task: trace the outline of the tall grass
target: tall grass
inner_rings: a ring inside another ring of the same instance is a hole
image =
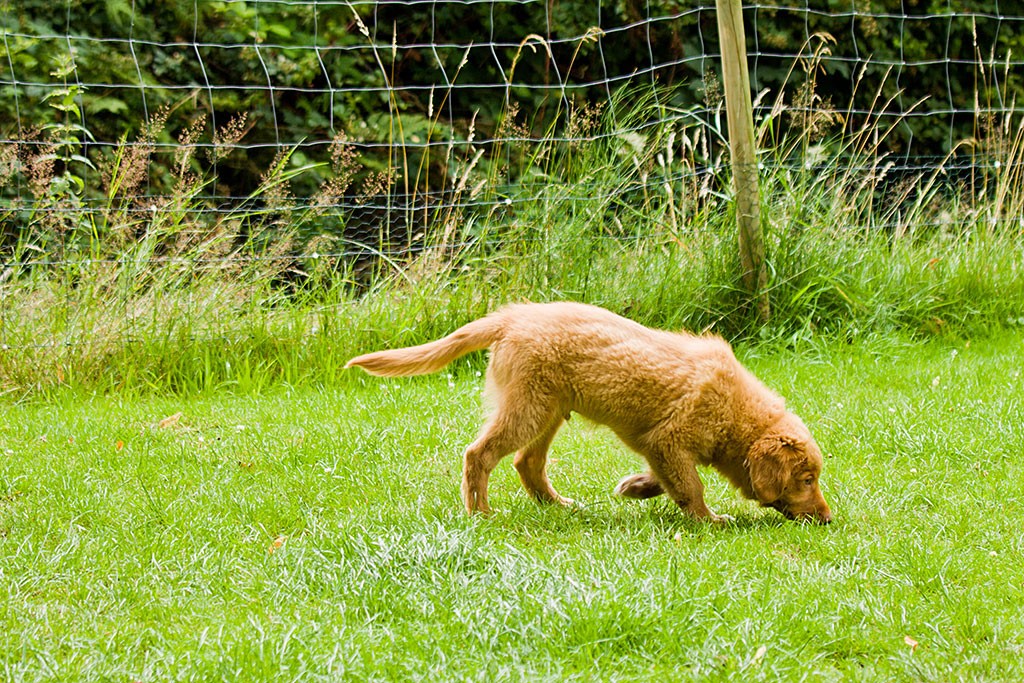
[[[440,334],[509,300],[575,299],[604,305],[649,324],[715,330],[731,338],[751,336],[785,339],[873,330],[912,334],[972,334],[1024,322],[1024,205],[1022,117],[1014,112],[979,127],[979,137],[957,147],[942,165],[915,175],[903,174],[879,149],[885,133],[870,119],[862,130],[845,130],[843,114],[816,102],[817,119],[800,119],[813,79],[787,103],[784,92],[759,125],[764,164],[761,200],[767,239],[773,321],[763,328],[748,308],[738,282],[738,258],[718,119],[664,108],[665,97],[626,95],[612,107],[568,107],[559,121],[569,135],[511,151],[506,145],[449,147],[442,189],[457,201],[431,213],[419,244],[404,255],[347,254],[344,216],[329,214],[339,197],[352,194],[360,163],[344,138],[337,139],[331,164],[303,165],[285,150],[247,200],[225,212],[203,211],[203,189],[217,180],[197,171],[192,145],[202,130],[184,131],[166,199],[142,207],[137,198],[150,173],[149,146],[160,134],[161,117],[100,163],[102,201],[84,202],[74,167],[90,162],[59,142],[35,156],[23,151],[3,179],[33,188],[31,201],[0,206],[17,230],[7,231],[0,285],[0,390],[21,397],[65,386],[101,391],[199,392],[222,388],[256,392],[269,383],[330,383],[345,357],[367,347],[409,343]],[[365,180],[386,189],[397,174],[429,184],[431,175],[422,159]],[[305,211],[295,211],[289,184],[311,175],[322,181]],[[244,119],[212,133],[220,155],[245,132]],[[502,128],[506,133],[524,125],[513,102],[507,102]],[[968,179],[954,182],[946,172],[966,159],[974,163]],[[429,135],[441,134],[436,119]]]

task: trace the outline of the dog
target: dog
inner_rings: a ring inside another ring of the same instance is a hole
[[[572,506],[573,502],[553,489],[546,471],[548,449],[557,431],[573,412],[611,428],[620,439],[646,460],[650,471],[623,478],[614,489],[617,495],[641,499],[667,494],[682,510],[695,519],[722,522],[732,518],[716,514],[706,505],[697,466],[712,466],[745,496],[792,519],[829,523],[833,517],[818,485],[823,461],[819,448],[801,419],[785,409],[785,402],[739,363],[728,343],[718,337],[651,329],[598,307],[579,303],[511,304],[460,328],[444,338],[418,346],[370,353],[349,360],[345,368],[358,367],[373,375],[392,377],[434,373],[465,354],[490,347],[490,359],[486,374],[486,392],[495,409],[464,455],[461,493],[467,512],[488,513],[488,477],[502,458],[515,451],[514,464],[525,490],[536,500]]]

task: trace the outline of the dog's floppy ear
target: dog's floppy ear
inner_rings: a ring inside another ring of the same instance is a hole
[[[769,504],[781,498],[798,455],[799,444],[791,438],[775,434],[761,438],[750,447],[747,459],[752,489],[759,502]]]

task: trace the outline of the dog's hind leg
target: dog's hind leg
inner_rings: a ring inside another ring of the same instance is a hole
[[[566,506],[571,505],[575,502],[562,496],[552,487],[546,472],[547,456],[548,450],[555,435],[565,420],[560,417],[556,417],[549,428],[528,446],[518,451],[514,459],[514,465],[527,492],[538,501],[555,503]]]
[[[482,430],[479,437],[466,450],[464,456],[462,491],[463,500],[468,513],[489,512],[487,489],[490,474],[503,457],[538,440],[545,435],[556,411],[533,402],[524,394],[510,391],[506,387],[502,392],[497,410]],[[548,440],[554,435],[553,430]]]

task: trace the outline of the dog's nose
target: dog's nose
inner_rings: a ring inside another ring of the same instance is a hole
[[[822,524],[829,524],[832,520],[832,514],[829,506],[824,498],[818,490],[816,498],[813,503],[813,515],[816,521]]]

